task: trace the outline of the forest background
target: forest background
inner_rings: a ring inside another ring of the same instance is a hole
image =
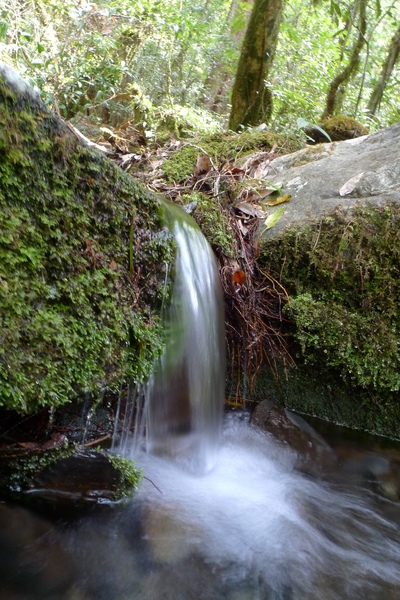
[[[299,122],[319,123],[323,115],[342,113],[354,117],[372,131],[400,120],[399,56],[400,52],[400,3],[396,0],[255,0],[251,3],[232,0],[102,0],[97,3],[71,0],[3,0],[0,4],[0,59],[12,66],[41,93],[42,99],[66,120],[79,113],[115,127],[127,120],[133,121],[147,143],[156,141],[160,122],[173,124],[173,131],[211,132],[225,130],[228,126],[235,80],[244,77],[238,66],[249,22],[254,18],[265,32],[264,43],[270,33],[269,21],[272,11],[278,35],[275,47],[266,45],[260,56],[262,77],[257,84],[260,95],[266,90],[272,101],[271,109],[234,128],[239,129],[267,122],[270,130],[290,133],[297,130]],[[328,107],[328,98],[334,89],[334,106]]]

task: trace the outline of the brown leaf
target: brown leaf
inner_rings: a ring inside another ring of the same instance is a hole
[[[258,216],[258,212],[256,207],[248,202],[242,202],[237,203],[235,207],[235,208],[245,214],[251,216]]]
[[[256,179],[261,179],[267,175],[269,169],[268,169],[270,162],[270,160],[266,160],[262,162],[256,167],[256,168],[252,176]]]
[[[194,175],[197,177],[204,174],[208,173],[211,169],[212,165],[211,161],[208,155],[204,154],[202,155],[198,155],[197,160],[197,162],[194,171]]]
[[[246,172],[242,169],[237,167],[233,167],[230,171],[233,175],[240,174],[242,174]]]
[[[232,275],[232,280],[233,282],[238,284],[241,286],[245,283],[246,279],[246,275],[244,271],[240,270],[236,270]]]
[[[109,267],[112,270],[116,270],[118,265],[117,264],[115,261],[116,260],[111,260]]]
[[[264,188],[266,189],[263,189],[257,190],[257,194],[259,198],[264,198],[270,195],[275,192],[276,192],[276,189]]]
[[[239,218],[237,222],[240,230],[244,237],[245,236],[246,236],[248,232],[249,231],[247,227],[245,227],[243,223]]]

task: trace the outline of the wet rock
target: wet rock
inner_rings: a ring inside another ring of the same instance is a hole
[[[377,454],[373,452],[368,452],[364,457],[361,464],[361,469],[365,479],[369,481],[374,491],[388,499],[394,501],[400,500],[400,469],[398,464],[386,457]]]
[[[116,456],[87,449],[68,447],[41,449],[41,451],[14,450],[2,455],[0,493],[3,497],[35,507],[50,509],[55,513],[87,508],[96,505],[111,505],[122,501],[130,497],[140,479],[140,472],[135,469],[133,462]]]
[[[73,570],[71,558],[64,549],[61,538],[55,529],[50,523],[31,514],[24,509],[0,504],[0,597],[4,600],[86,600],[73,582]]]
[[[337,467],[337,460],[334,453],[330,447],[316,431],[298,415],[289,411],[269,400],[265,400],[259,403],[252,416],[251,422],[266,431],[272,434],[274,438],[282,444],[289,447],[295,451],[297,455],[296,467],[307,473],[314,474],[322,474],[325,472],[330,472]]]
[[[194,524],[192,535],[188,535],[187,526],[179,520],[179,516],[170,508],[147,508],[144,517],[143,527],[145,536],[152,559],[158,562],[166,564],[176,564],[189,557],[197,549],[199,538],[199,531],[196,535]]]

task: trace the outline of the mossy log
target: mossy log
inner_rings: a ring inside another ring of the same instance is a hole
[[[154,357],[162,348],[163,338],[159,315],[165,291],[166,265],[173,260],[174,246],[164,228],[158,199],[99,152],[86,146],[63,121],[45,107],[38,95],[13,71],[0,63],[0,406],[29,413],[43,407],[55,407],[84,394],[99,395],[106,389],[117,389],[126,378],[140,380],[148,374]]]

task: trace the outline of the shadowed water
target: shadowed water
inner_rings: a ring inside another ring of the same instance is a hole
[[[0,547],[0,598],[4,600],[397,600],[400,596],[400,505],[370,494],[363,486],[335,482],[335,476],[323,480],[304,475],[295,468],[296,454],[274,440],[272,436],[249,425],[245,417],[229,416],[225,421],[220,450],[214,469],[199,477],[168,458],[139,451],[136,457],[146,476],[139,493],[127,507],[104,514],[98,513],[63,527],[37,522],[37,518],[19,509],[7,509],[1,522]]]
[[[294,599],[321,600],[360,598],[374,600],[400,598],[400,537],[398,524],[384,517],[374,499],[361,489],[357,492],[322,481],[314,481],[294,469],[295,454],[277,445],[270,437],[239,419],[227,418],[221,450],[214,470],[201,478],[185,472],[169,460],[149,455],[139,457],[152,483],[146,480],[139,497],[146,505],[144,521],[146,542],[154,559],[171,566],[178,564],[186,571],[185,586],[175,597],[198,598],[199,589],[190,587],[205,567],[214,583],[214,589],[206,575],[203,585],[209,590],[210,598]],[[138,597],[151,598],[154,591],[146,595],[144,589]],[[158,526],[145,526],[151,518]],[[195,555],[197,562],[189,562]]]

